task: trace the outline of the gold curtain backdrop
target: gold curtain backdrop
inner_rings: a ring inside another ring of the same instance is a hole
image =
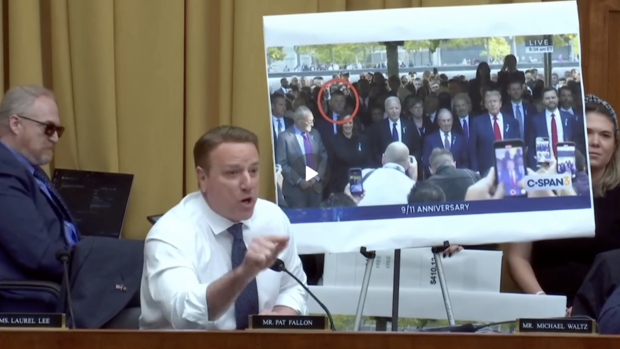
[[[101,0],[1,0],[2,34],[0,38],[4,54],[0,55],[2,92],[15,85],[37,83],[52,89],[56,94],[63,124],[67,126],[67,131],[58,145],[52,167],[112,172],[131,173],[135,176],[123,237],[143,239],[150,228],[145,216],[164,212],[179,201],[184,194],[197,189],[191,150],[195,140],[212,126],[232,124],[250,129],[259,135],[261,142],[261,197],[273,200],[274,194],[271,137],[267,116],[269,112],[265,76],[265,58],[262,34],[262,16],[284,14],[429,6],[471,5],[531,1],[470,0]],[[443,18],[437,18],[438,33],[443,25],[450,25]],[[320,23],[299,23],[309,28]]]

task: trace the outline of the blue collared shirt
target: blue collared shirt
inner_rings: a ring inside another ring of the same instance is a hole
[[[79,239],[76,227],[73,223],[63,218],[65,238],[69,246],[73,245],[79,241]],[[10,151],[26,168],[33,177],[36,170],[35,166],[30,163],[23,155],[16,151],[5,143],[0,140],[0,143]],[[59,201],[59,198],[55,198],[55,196],[50,190],[44,182],[39,179],[35,177],[35,179],[40,189],[53,203],[58,205]]]

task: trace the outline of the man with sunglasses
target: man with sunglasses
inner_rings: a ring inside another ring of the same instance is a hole
[[[45,281],[61,283],[63,272],[63,266],[56,258],[56,252],[67,248],[79,241],[79,235],[68,210],[41,167],[52,160],[54,148],[64,130],[60,123],[58,109],[52,92],[40,86],[34,85],[12,87],[5,95],[0,104],[0,280],[23,281]],[[0,294],[0,312],[55,312],[58,299],[47,292],[2,290]]]

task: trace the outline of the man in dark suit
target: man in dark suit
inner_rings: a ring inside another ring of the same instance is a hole
[[[525,141],[528,148],[534,151],[528,151],[527,158],[527,164],[529,168],[536,169],[537,165],[536,152],[536,137],[545,137],[549,139],[554,154],[556,154],[557,143],[562,142],[578,142],[579,139],[578,134],[579,131],[575,124],[577,122],[574,116],[569,113],[558,110],[558,95],[556,90],[552,87],[548,87],[543,90],[543,99],[542,101],[545,106],[545,110],[533,117],[526,131]]]
[[[388,97],[385,102],[385,108],[388,118],[384,119],[372,127],[369,137],[371,143],[374,147],[372,162],[375,168],[383,166],[381,159],[388,145],[398,141],[404,143],[408,148],[411,155],[415,156],[418,163],[421,163],[422,143],[421,137],[415,125],[412,121],[401,118],[401,105],[400,100],[396,97]],[[423,170],[419,165],[419,173]],[[418,178],[422,178],[421,174]]]
[[[339,116],[346,114],[346,96],[341,90],[334,90],[331,94],[331,98],[329,101],[329,110],[325,111],[329,118],[334,121],[338,121]],[[327,142],[337,134],[338,129],[337,125],[328,121],[321,115],[317,115],[314,128],[319,132],[324,142]]]
[[[292,119],[285,117],[285,115],[287,112],[287,105],[286,100],[284,95],[277,93],[271,94],[271,125],[273,137],[273,146],[275,157],[277,157],[276,151],[276,143],[279,136],[285,130],[290,127],[293,123]]]
[[[278,139],[276,147],[277,153],[276,163],[281,166],[283,179],[282,193],[289,208],[312,208],[320,206],[323,188],[329,179],[327,173],[327,152],[318,131],[313,128],[314,117],[310,109],[302,106],[294,112],[294,125],[283,132]],[[316,176],[306,180],[306,170],[307,166],[317,172]]]
[[[465,136],[456,132],[452,132],[453,122],[453,114],[447,109],[440,109],[437,114],[437,121],[440,128],[439,130],[424,137],[423,153],[422,160],[428,176],[430,176],[430,156],[433,150],[437,148],[442,148],[448,150],[452,154],[457,167],[462,168],[469,168],[469,162],[468,147]]]
[[[517,170],[515,164],[515,159],[509,158],[504,158],[504,168],[501,172],[498,179],[499,182],[503,183],[506,197],[516,195],[520,193],[523,189],[519,187],[519,183],[523,178],[525,174]]]
[[[472,110],[472,106],[470,96],[466,93],[459,93],[454,97],[453,102],[453,109],[456,115],[452,128],[455,132],[460,134],[464,136],[468,142],[471,126],[473,116],[470,114]]]
[[[516,119],[508,115],[504,115],[500,112],[502,104],[501,99],[501,94],[498,90],[490,89],[484,94],[484,104],[487,111],[479,116],[473,119],[470,129],[470,137],[469,141],[471,169],[478,172],[484,176],[494,164],[494,156],[493,144],[495,141],[522,138],[519,129],[519,124]]]
[[[468,169],[460,169],[456,168],[454,159],[451,152],[446,149],[437,148],[432,151],[429,157],[430,171],[432,175],[427,181],[441,187],[446,197],[446,201],[463,201],[468,188],[479,180],[480,176]]]
[[[585,138],[586,134],[584,124],[585,122],[582,107],[574,102],[575,98],[581,98],[580,93],[575,95],[569,86],[562,86],[559,90],[559,102],[558,109],[562,112],[568,113],[574,116],[575,120],[575,141],[577,144],[578,150],[585,154]]]
[[[12,87],[5,95],[0,106],[0,280],[23,281],[45,281],[61,284],[64,266],[54,257],[57,251],[66,249],[79,241],[79,235],[67,209],[45,173],[40,167],[49,163],[52,158],[54,148],[65,128],[60,125],[58,109],[52,92],[40,86],[30,85]],[[55,312],[58,300],[50,294],[33,291],[0,291],[0,312]]]
[[[509,115],[515,118],[519,123],[519,129],[522,137],[525,137],[525,130],[532,117],[538,113],[537,107],[524,101],[523,102],[524,85],[519,81],[513,81],[508,85],[507,92],[510,99],[510,102],[503,105],[501,111],[503,115]]]

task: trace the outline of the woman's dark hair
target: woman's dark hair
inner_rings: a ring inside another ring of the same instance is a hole
[[[431,202],[445,202],[446,198],[445,194],[442,188],[432,183],[425,181],[418,181],[412,188],[408,196],[408,204]]]
[[[485,78],[485,82],[486,82],[490,81],[491,71],[489,66],[487,62],[480,62],[478,66],[476,72],[476,79],[479,83],[482,82],[482,74],[484,73]]]
[[[341,207],[350,207],[357,206],[357,203],[348,195],[344,193],[332,193],[327,199],[320,204],[320,208]]]
[[[357,136],[359,131],[358,130],[358,126],[356,120],[353,118],[351,121],[353,125],[352,133],[352,137]],[[350,118],[350,114],[345,113],[341,115],[338,115],[338,121],[342,121],[346,119]],[[343,124],[339,125],[337,125],[337,129],[339,134],[343,134]]]

